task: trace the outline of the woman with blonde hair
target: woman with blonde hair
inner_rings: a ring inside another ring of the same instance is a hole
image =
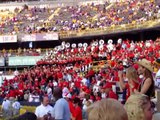
[[[118,73],[120,82],[119,81],[120,85],[120,86],[122,90],[126,90],[127,91],[126,94],[126,99],[132,94],[136,91],[138,91],[138,89],[140,85],[140,83],[138,75],[136,70],[134,69],[136,68],[130,67],[126,70],[126,77],[128,81],[126,84],[124,81],[123,75],[122,71],[118,71],[120,72]]]
[[[127,112],[128,116],[128,120],[152,120],[153,110],[151,107],[151,103],[149,97],[146,95],[142,94],[138,93],[140,94],[134,94],[130,96],[127,100],[125,104],[125,108]]]
[[[88,107],[87,111],[88,119],[89,120],[128,120],[128,117],[126,112],[125,109],[124,109],[122,104],[118,101],[117,100],[108,98],[109,99],[103,99],[100,101],[95,102],[95,103]]]

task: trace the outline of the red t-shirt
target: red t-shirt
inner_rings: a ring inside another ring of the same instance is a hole
[[[79,106],[75,108],[74,111],[73,116],[75,119],[76,120],[82,120],[82,111],[80,107]]]
[[[130,89],[130,87],[128,83],[126,84],[126,89],[127,91],[126,91],[126,101],[130,95],[131,93],[131,91],[134,92],[134,90],[138,90],[139,87],[139,84],[134,82],[134,85],[133,88]],[[130,91],[130,90],[132,90]]]
[[[110,91],[109,92],[108,97],[111,98],[118,100],[118,98],[117,94],[115,94],[112,90]]]
[[[9,93],[9,97],[16,97],[16,93],[15,90],[10,90]]]
[[[24,90],[24,83],[22,82],[21,81],[18,85],[19,90]]]
[[[72,102],[70,101],[68,101],[69,106],[71,114],[73,115],[74,113],[74,107]]]

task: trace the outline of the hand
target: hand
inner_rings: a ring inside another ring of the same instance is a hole
[[[43,116],[43,120],[50,120],[48,119],[49,117],[47,114]]]
[[[134,90],[135,95],[136,94],[140,94],[140,92],[135,89]]]

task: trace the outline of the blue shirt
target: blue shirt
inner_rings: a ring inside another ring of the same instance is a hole
[[[53,112],[55,112],[53,114],[55,118],[55,120],[70,120],[71,116],[70,118],[70,111],[68,103],[64,98],[60,98],[60,99],[56,101]]]

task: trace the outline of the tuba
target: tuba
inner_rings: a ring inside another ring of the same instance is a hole
[[[72,48],[76,48],[76,44],[74,43],[70,46],[72,46]]]
[[[79,43],[78,46],[80,48],[84,45],[81,43]]]
[[[122,44],[122,39],[120,37],[117,42],[120,44]]]
[[[70,43],[68,41],[65,45],[66,48],[69,48],[70,47]]]
[[[104,40],[101,39],[99,42],[99,45],[104,45]]]
[[[83,46],[85,48],[87,48],[88,44],[86,43],[84,43]]]
[[[112,44],[113,42],[112,38],[111,40],[110,38],[108,41],[108,44]]]

